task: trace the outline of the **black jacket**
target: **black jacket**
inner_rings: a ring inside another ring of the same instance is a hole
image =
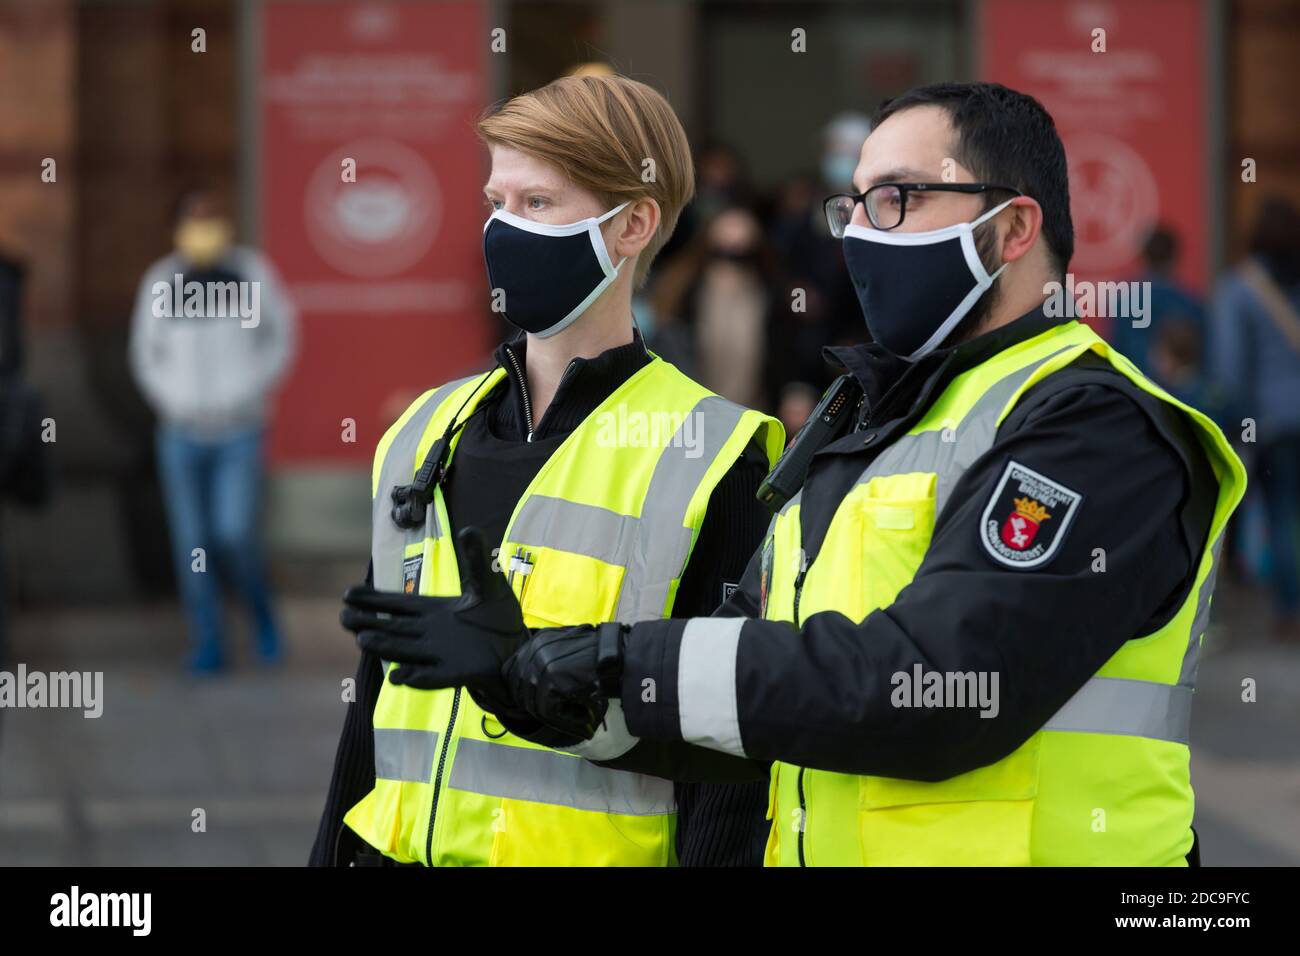
[[[482,527],[489,541],[500,541],[513,508],[536,473],[560,444],[605,398],[650,360],[638,333],[632,343],[571,364],[541,421],[531,422],[525,386],[515,370],[524,368],[524,338],[500,347],[494,357],[509,374],[466,425],[442,488],[453,527]],[[759,865],[766,834],[764,818],[766,787],[755,783],[743,761],[707,751],[675,759],[679,749],[648,741],[609,765],[621,769],[629,760],[642,762],[682,781],[724,781],[739,774],[742,783],[679,783],[676,789],[678,808],[677,849],[681,865]],[[701,531],[684,573],[673,607],[682,615],[708,615],[723,602],[726,586],[737,584],[750,556],[761,540],[769,517],[754,496],[768,468],[765,454],[752,443],[714,489]],[[356,701],[349,703],[327,800],[309,862],[314,866],[348,865],[366,845],[341,822],[345,813],[374,787],[372,719],[382,680],[378,659],[363,653],[356,676]]]
[[[1028,390],[999,428],[993,445],[954,486],[917,574],[892,603],[857,622],[833,611],[814,614],[795,626],[786,622],[746,620],[734,652],[720,666],[735,666],[735,713],[741,748],[760,778],[774,759],[816,769],[937,782],[1002,759],[1037,731],[1126,641],[1167,623],[1190,591],[1208,532],[1218,488],[1207,459],[1181,413],[1137,387],[1104,360],[1090,353]],[[815,558],[836,507],[871,460],[914,424],[957,373],[1060,322],[1035,311],[1002,328],[908,364],[871,345],[831,351],[859,380],[866,394],[857,428],[816,453],[802,493],[801,524],[810,563]],[[1084,496],[1052,559],[1038,568],[1010,567],[992,558],[981,541],[982,515],[1011,459]],[[682,744],[676,689],[683,620],[638,623],[628,635],[623,700],[628,728],[636,736]],[[999,673],[1000,712],[986,720],[976,708],[896,708],[890,704],[891,676],[919,663],[928,671]],[[757,555],[722,615],[760,617]],[[657,683],[657,702],[644,705],[634,690],[648,677]],[[1096,573],[1097,549],[1104,549],[1105,573]]]

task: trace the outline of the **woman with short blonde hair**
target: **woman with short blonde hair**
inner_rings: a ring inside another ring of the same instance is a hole
[[[372,585],[349,590],[343,619],[363,648],[356,703],[351,704],[312,861],[321,865],[367,862],[436,865],[670,865],[675,862],[759,864],[765,835],[766,767],[722,755],[707,755],[709,779],[724,765],[738,785],[674,785],[672,779],[704,779],[682,756],[688,747],[653,745],[654,776],[616,769],[633,748],[643,769],[646,748],[629,737],[600,752],[584,751],[530,718],[504,690],[499,667],[513,644],[465,638],[439,623],[449,609],[473,609],[487,592],[506,597],[524,625],[633,621],[712,612],[743,572],[768,523],[754,493],[784,442],[777,422],[714,395],[647,350],[635,326],[630,300],[694,191],[689,143],[669,104],[652,87],[620,76],[572,76],[512,99],[484,115],[476,130],[492,156],[483,239],[490,303],[523,334],[496,349],[494,370],[430,390],[412,405],[380,442],[375,461]]]

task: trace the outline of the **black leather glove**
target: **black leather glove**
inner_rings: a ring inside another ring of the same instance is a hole
[[[561,734],[574,735],[581,740],[590,739],[603,722],[609,699],[619,696],[626,628],[617,622],[566,628],[541,629],[506,662],[503,672],[510,696],[534,717]]]
[[[517,601],[503,575],[492,570],[490,552],[480,530],[468,527],[457,534],[457,553],[462,593],[455,597],[435,597],[379,591],[367,586],[353,586],[344,595],[345,608],[339,617],[343,626],[356,634],[362,649],[400,665],[388,675],[391,682],[426,690],[464,686],[472,687],[481,698],[505,709],[510,699],[501,678],[501,665],[529,636]]]
[[[502,664],[529,636],[517,600],[502,574],[491,569],[490,551],[480,530],[466,527],[457,535],[457,556],[463,593],[455,597],[434,597],[377,591],[367,586],[355,586],[346,592],[340,618],[344,627],[357,634],[359,646],[387,661],[398,662],[387,678],[393,683],[427,690],[465,686],[476,704],[514,735],[545,746],[571,746],[583,739],[554,731],[527,713],[511,696],[502,678]]]

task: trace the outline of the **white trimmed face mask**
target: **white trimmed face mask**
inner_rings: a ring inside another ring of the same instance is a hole
[[[502,209],[495,210],[484,225],[484,252],[490,288],[504,294],[504,315],[510,323],[528,333],[546,339],[571,325],[617,277],[626,257],[613,266],[599,226],[628,205],[627,201],[602,215],[563,225],[548,225],[521,218]]]
[[[891,352],[913,361],[938,348],[1008,264],[988,275],[977,253],[973,230],[1011,204],[1009,199],[973,220],[925,232],[903,233],[873,229],[851,224],[845,228],[843,254],[872,338]]]

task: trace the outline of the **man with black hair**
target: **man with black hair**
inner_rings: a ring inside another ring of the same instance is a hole
[[[502,675],[520,707],[585,750],[624,747],[646,738],[748,757],[757,775],[770,774],[769,865],[1178,865],[1195,861],[1188,739],[1190,704],[1224,526],[1244,491],[1244,469],[1213,422],[1159,389],[1087,327],[1046,306],[1074,251],[1065,153],[1049,114],[1033,98],[998,85],[950,83],[911,90],[879,110],[847,193],[826,199],[826,220],[843,247],[873,344],[827,350],[847,371],[826,431],[806,428],[793,444],[817,441],[801,489],[774,471],[776,517],[734,595],[714,617],[522,631]],[[388,647],[400,659],[437,662],[450,642],[484,637],[484,610],[447,602],[441,626]]]

